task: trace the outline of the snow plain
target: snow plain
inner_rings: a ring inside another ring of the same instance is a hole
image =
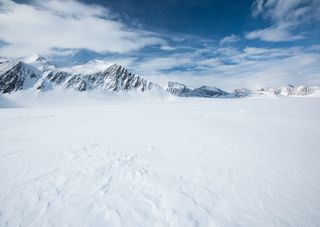
[[[0,105],[0,226],[96,226],[184,226],[242,226],[246,227],[263,226],[320,226],[320,98],[283,98],[279,97],[230,99],[174,98],[148,99],[106,99],[80,96],[75,102],[67,102],[61,97],[61,104],[45,99],[46,105],[28,101],[18,103],[2,95]]]

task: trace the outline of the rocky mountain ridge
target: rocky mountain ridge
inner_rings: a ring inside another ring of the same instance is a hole
[[[97,89],[110,91],[113,92],[138,90],[143,92],[159,86],[151,82],[146,80],[135,74],[130,72],[125,68],[120,65],[114,64],[110,64],[101,70],[101,68],[93,69],[89,72],[83,68],[75,70],[74,67],[64,68],[57,68],[42,57],[38,57],[30,61],[26,62],[15,60],[7,60],[0,62],[0,93],[10,93],[27,88],[34,88],[35,90],[42,91],[50,90],[58,87],[77,90],[78,91],[85,91]]]

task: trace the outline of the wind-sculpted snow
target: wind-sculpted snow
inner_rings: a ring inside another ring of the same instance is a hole
[[[204,99],[178,98],[167,101],[118,100],[92,99],[90,106],[82,105],[72,106],[62,102],[60,106],[49,106],[33,108],[0,108],[0,227],[62,227],[66,226],[103,227],[213,227],[217,226],[230,227],[240,226],[247,227],[318,227],[320,222],[320,170],[319,135],[320,98],[287,98],[271,99],[262,97],[250,99]],[[11,98],[19,93],[1,96]],[[21,95],[17,101],[26,103]],[[82,96],[91,94],[77,92]]]

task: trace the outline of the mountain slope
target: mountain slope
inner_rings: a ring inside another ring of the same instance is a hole
[[[43,73],[43,77],[41,79],[38,83],[37,89],[44,90],[51,89],[55,87],[60,86],[73,89],[79,91],[84,91],[96,89],[112,91],[113,92],[126,91],[130,91],[134,90],[143,91],[149,90],[156,86],[155,84],[142,78],[137,75],[130,72],[125,68],[117,64],[113,64],[103,71],[96,70],[96,72],[88,73],[71,72],[65,71],[58,69],[51,70],[47,70]]]
[[[0,92],[3,93],[9,93],[14,92],[18,90],[25,89],[33,86],[37,80],[40,76],[40,71],[39,71],[35,68],[20,61],[2,61],[4,62],[0,62]]]

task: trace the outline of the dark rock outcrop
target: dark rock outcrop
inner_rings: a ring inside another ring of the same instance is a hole
[[[24,88],[32,87],[40,76],[40,74],[38,70],[22,62],[18,61],[5,61],[0,63],[0,92],[3,93],[11,93],[20,90]]]

